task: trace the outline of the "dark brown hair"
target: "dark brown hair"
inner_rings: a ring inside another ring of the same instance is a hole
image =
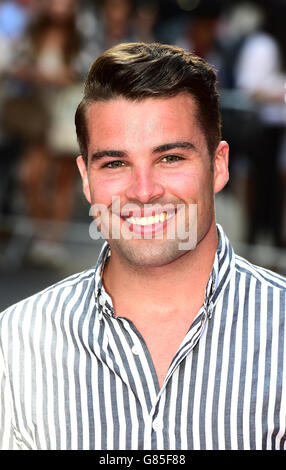
[[[132,100],[140,100],[150,97],[171,97],[183,92],[191,94],[198,106],[198,121],[205,136],[209,152],[212,157],[221,137],[221,122],[218,101],[218,93],[216,87],[216,72],[201,58],[176,46],[154,43],[122,43],[108,50],[98,57],[92,65],[89,72],[85,83],[84,96],[76,111],[75,122],[78,141],[81,153],[87,163],[87,157],[88,135],[85,117],[86,110],[90,103],[98,101],[105,101],[121,97]]]

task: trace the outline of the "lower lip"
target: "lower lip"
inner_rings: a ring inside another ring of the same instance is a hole
[[[169,219],[164,221],[165,222],[159,222],[154,224],[146,225],[142,225],[129,223],[126,219],[123,219],[126,225],[132,233],[144,237],[144,235],[154,235],[157,233],[161,233],[166,227],[169,222],[174,218],[175,214],[175,212]]]

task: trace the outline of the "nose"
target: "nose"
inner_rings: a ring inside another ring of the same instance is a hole
[[[133,170],[131,176],[131,181],[129,185],[126,190],[126,197],[130,200],[139,202],[143,204],[151,203],[161,197],[164,193],[164,187],[160,182],[156,180],[155,170],[151,168],[137,168]]]

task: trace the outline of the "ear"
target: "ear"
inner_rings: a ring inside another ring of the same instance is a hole
[[[76,160],[77,161],[77,165],[82,179],[83,189],[84,194],[88,202],[91,204],[91,199],[89,183],[87,168],[86,164],[82,156],[78,156]]]
[[[228,164],[229,160],[229,147],[226,141],[221,141],[218,146],[215,152],[213,164],[214,178],[214,194],[215,194],[222,190],[228,182],[229,178]]]

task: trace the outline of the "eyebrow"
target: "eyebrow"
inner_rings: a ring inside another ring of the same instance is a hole
[[[111,157],[118,158],[122,158],[127,156],[126,152],[118,150],[102,150],[100,151],[94,152],[91,156],[91,161],[93,162],[101,159],[105,157]]]
[[[197,150],[194,144],[190,142],[186,141],[177,141],[163,144],[156,147],[152,150],[152,153],[159,153],[178,148],[188,149],[193,150]],[[124,158],[128,157],[128,153],[126,151],[118,150],[104,149],[106,150],[95,151],[91,156],[91,162],[97,161],[105,157]]]
[[[181,148],[193,150],[197,150],[194,144],[190,142],[186,141],[175,141],[177,142],[166,143],[154,148],[152,152],[153,153],[159,153],[178,148]]]

